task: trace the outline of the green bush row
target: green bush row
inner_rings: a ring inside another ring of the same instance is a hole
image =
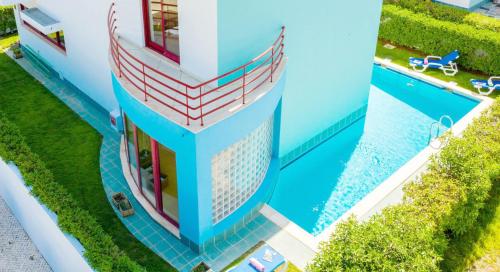
[[[2,7],[0,5],[0,36],[7,33],[12,32],[16,29],[16,23],[14,15],[12,6]]]
[[[458,23],[466,23],[478,29],[483,29],[495,31],[500,31],[500,24],[499,20],[480,14],[467,11],[467,10],[445,5],[428,0],[384,0],[384,4],[390,4],[399,6],[417,13],[422,13],[428,16],[436,19]]]
[[[447,248],[449,237],[457,237],[473,228],[480,212],[488,198],[492,186],[500,186],[500,123],[500,97],[493,106],[464,131],[462,138],[451,138],[448,144],[442,150],[438,156],[433,157],[428,169],[421,177],[403,188],[405,193],[402,203],[385,208],[381,213],[373,216],[365,222],[359,222],[352,218],[339,224],[334,234],[328,242],[322,244],[320,252],[309,266],[310,271],[439,271],[441,261]]]
[[[94,217],[90,215],[88,211],[81,209],[66,190],[59,184],[55,182],[52,174],[46,167],[39,157],[31,151],[17,127],[12,123],[0,112],[0,157],[5,161],[12,161],[20,170],[27,186],[32,187],[32,194],[35,196],[51,210],[57,214],[59,226],[66,232],[74,236],[82,244],[85,249],[84,255],[94,269],[98,271],[145,271],[143,268],[133,261],[116,246],[109,235],[103,230]]]
[[[461,54],[458,62],[461,66],[471,70],[476,70],[488,74],[496,75],[500,74],[500,35],[492,31],[484,30],[478,30],[469,25],[453,23],[434,19],[428,17],[424,14],[418,13],[392,5],[384,5],[380,27],[379,36],[381,39],[388,40],[396,44],[416,49],[423,52],[434,55],[444,55],[458,48]]]

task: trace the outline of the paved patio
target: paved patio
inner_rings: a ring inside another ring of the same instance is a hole
[[[67,82],[62,80],[54,73],[39,63],[28,58],[24,58],[15,61],[38,80],[50,91],[103,135],[103,142],[100,154],[100,162],[103,185],[109,201],[111,200],[111,195],[116,192],[124,192],[130,200],[135,210],[135,215],[127,218],[121,217],[115,208],[115,212],[129,230],[141,242],[180,271],[189,271],[196,265],[202,261],[206,263],[215,271],[219,271],[260,241],[270,239],[280,232],[280,228],[260,214],[233,235],[221,240],[201,255],[194,252],[152,219],[149,215],[133,196],[123,175],[120,159],[120,143],[121,135],[110,127],[108,119],[108,113],[76,88]],[[278,239],[283,243],[284,239]]]
[[[5,201],[0,196],[0,272],[23,272],[27,271],[34,272],[48,272],[52,271],[50,267],[31,240],[21,225],[16,219],[11,212]]]

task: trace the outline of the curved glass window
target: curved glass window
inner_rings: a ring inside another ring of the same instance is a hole
[[[176,156],[175,152],[158,143],[133,123],[130,119],[125,116],[125,136],[129,167],[136,184],[142,194],[147,200],[156,210],[161,215],[178,228],[178,198],[177,185]]]
[[[233,144],[213,157],[211,162],[212,174],[212,219],[214,223],[218,223],[232,213],[247,201],[258,189],[264,179],[272,157],[273,131],[273,117],[271,117],[246,137],[238,142]]]

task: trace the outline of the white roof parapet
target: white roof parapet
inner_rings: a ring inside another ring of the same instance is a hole
[[[39,9],[35,7],[33,8],[25,9],[20,12],[21,19],[25,21],[32,26],[46,35],[62,30],[62,24]]]

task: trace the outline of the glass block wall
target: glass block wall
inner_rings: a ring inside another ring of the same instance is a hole
[[[217,154],[212,159],[211,165],[212,173],[212,215],[213,223],[216,224],[236,210],[248,200],[257,190],[264,179],[272,156],[273,132],[273,116],[243,139]]]

